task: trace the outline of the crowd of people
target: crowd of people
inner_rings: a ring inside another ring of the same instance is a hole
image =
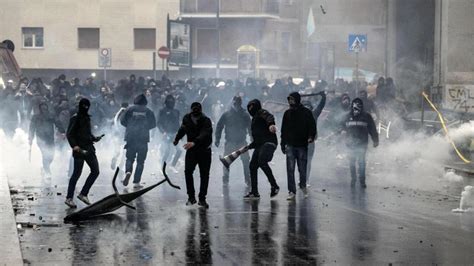
[[[248,79],[244,81],[215,79],[171,80],[165,76],[158,80],[131,75],[128,79],[119,80],[117,84],[105,81],[98,83],[91,76],[82,83],[77,77],[68,82],[66,75],[60,75],[47,85],[40,78],[28,79],[23,77],[17,85],[9,81],[0,94],[0,125],[7,137],[12,137],[16,128],[21,127],[28,131],[30,146],[35,138],[42,155],[43,173],[49,176],[55,148],[65,147],[68,142],[73,151],[73,169],[70,180],[66,204],[75,207],[72,199],[76,183],[81,174],[84,161],[91,168],[91,172],[78,198],[89,205],[87,194],[100,172],[93,144],[103,137],[94,135],[98,132],[110,132],[123,138],[126,152],[125,177],[123,183],[126,187],[133,173],[133,185],[139,187],[151,137],[161,144],[161,160],[166,161],[172,157],[171,165],[175,166],[182,152],[177,143],[186,135],[188,140],[183,147],[186,151],[184,171],[187,187],[189,205],[196,203],[193,181],[193,173],[197,165],[200,171],[201,185],[198,204],[207,208],[206,198],[211,160],[211,150],[213,134],[215,147],[219,147],[223,131],[225,135],[224,150],[226,154],[238,148],[254,149],[252,156],[245,154],[241,156],[244,170],[245,182],[249,189],[245,199],[259,198],[257,179],[258,168],[262,169],[271,185],[271,197],[276,196],[280,190],[269,165],[280,139],[281,148],[287,159],[288,184],[289,200],[294,199],[296,192],[294,172],[297,164],[300,176],[299,186],[306,195],[306,181],[309,177],[315,141],[318,136],[318,118],[325,109],[326,113],[319,123],[320,134],[332,134],[336,132],[347,132],[351,152],[350,165],[353,187],[358,175],[361,186],[365,188],[365,157],[369,134],[377,147],[378,137],[373,116],[380,119],[377,106],[386,106],[394,101],[396,92],[392,78],[379,78],[377,84],[368,84],[361,82],[348,83],[338,78],[333,85],[321,80],[313,85],[308,78],[296,85],[292,78],[278,79],[271,85],[266,80]],[[229,170],[224,167],[223,183],[228,184]],[[281,136],[277,137],[277,126],[281,122]],[[116,155],[112,164],[118,164]],[[356,175],[356,163],[360,169]]]

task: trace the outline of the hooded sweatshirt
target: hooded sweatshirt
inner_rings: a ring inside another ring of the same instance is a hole
[[[251,127],[251,131],[253,142],[249,146],[250,149],[258,147],[268,142],[278,145],[276,134],[270,132],[269,128],[271,125],[275,125],[275,120],[273,115],[266,110],[262,108],[260,101],[258,99],[254,99],[249,102],[247,106],[248,111],[252,117]]]
[[[148,143],[150,139],[149,131],[156,127],[156,121],[154,113],[150,109],[146,107],[147,101],[145,95],[141,94],[136,96],[134,100],[134,105],[126,109],[125,113],[121,116],[120,121],[123,126],[126,127],[125,136],[124,140],[128,143],[134,143],[141,144]]]
[[[285,111],[282,122],[281,135],[281,144],[283,147],[286,145],[297,147],[307,147],[308,143],[308,139],[314,140],[316,136],[316,124],[312,112],[301,104],[301,97],[298,92],[293,92],[288,96],[295,99],[296,103],[287,110]]]
[[[375,123],[371,115],[364,111],[363,101],[359,98],[357,98],[352,101],[351,108],[353,108],[356,104],[360,110],[360,112],[357,116],[352,109],[345,119],[344,127],[347,132],[347,143],[348,147],[359,147],[366,148],[368,143],[368,136],[370,135],[374,143],[379,143],[379,138],[378,133],[376,129]]]
[[[91,128],[91,124],[90,117],[88,113],[88,110],[90,106],[90,100],[84,98],[79,101],[77,114],[73,115],[70,119],[66,135],[69,143],[72,148],[78,146],[82,149],[90,151],[95,151],[93,143],[96,137],[92,135]]]

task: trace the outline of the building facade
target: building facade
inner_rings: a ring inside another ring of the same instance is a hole
[[[197,75],[212,76],[218,76],[226,78],[233,78],[237,76],[237,51],[240,46],[249,45],[257,48],[259,56],[259,76],[271,79],[285,75],[296,75],[300,74],[302,44],[300,34],[300,22],[301,1],[287,0],[181,0],[179,18],[183,21],[191,24],[193,29],[193,70]]]
[[[52,1],[48,0],[0,0],[0,40],[11,39],[16,45],[15,55],[25,74],[44,76],[49,76],[53,73],[65,72],[78,77],[88,75],[95,70],[100,78],[102,71],[98,64],[98,58],[99,48],[111,48],[112,54],[112,64],[108,73],[108,78],[122,77],[127,72],[133,71],[148,76],[153,76],[153,53],[161,46],[166,44],[167,33],[166,29],[167,17],[175,18],[179,9],[179,0],[83,0],[79,1],[71,0]],[[161,69],[161,64],[157,63],[157,68]]]

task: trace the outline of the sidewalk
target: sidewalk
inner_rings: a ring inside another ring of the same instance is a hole
[[[0,265],[23,265],[23,261],[21,251],[16,224],[15,216],[14,215],[11,200],[7,177],[0,168],[0,243],[2,243],[2,248],[0,248],[0,258],[2,258]]]

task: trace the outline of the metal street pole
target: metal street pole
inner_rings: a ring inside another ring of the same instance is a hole
[[[104,72],[104,80],[107,81],[106,67],[104,64],[104,70],[103,68]]]
[[[220,0],[217,0],[216,20],[217,39],[217,54],[216,73],[216,78],[220,78],[220,63],[221,59],[220,40]]]
[[[156,75],[156,52],[153,52],[153,58],[152,60],[153,64],[153,68],[154,80],[156,81],[157,76]]]
[[[356,50],[356,83],[355,81],[356,89],[356,96],[358,96],[359,90],[359,84],[358,86],[359,78],[359,52],[360,51]]]

